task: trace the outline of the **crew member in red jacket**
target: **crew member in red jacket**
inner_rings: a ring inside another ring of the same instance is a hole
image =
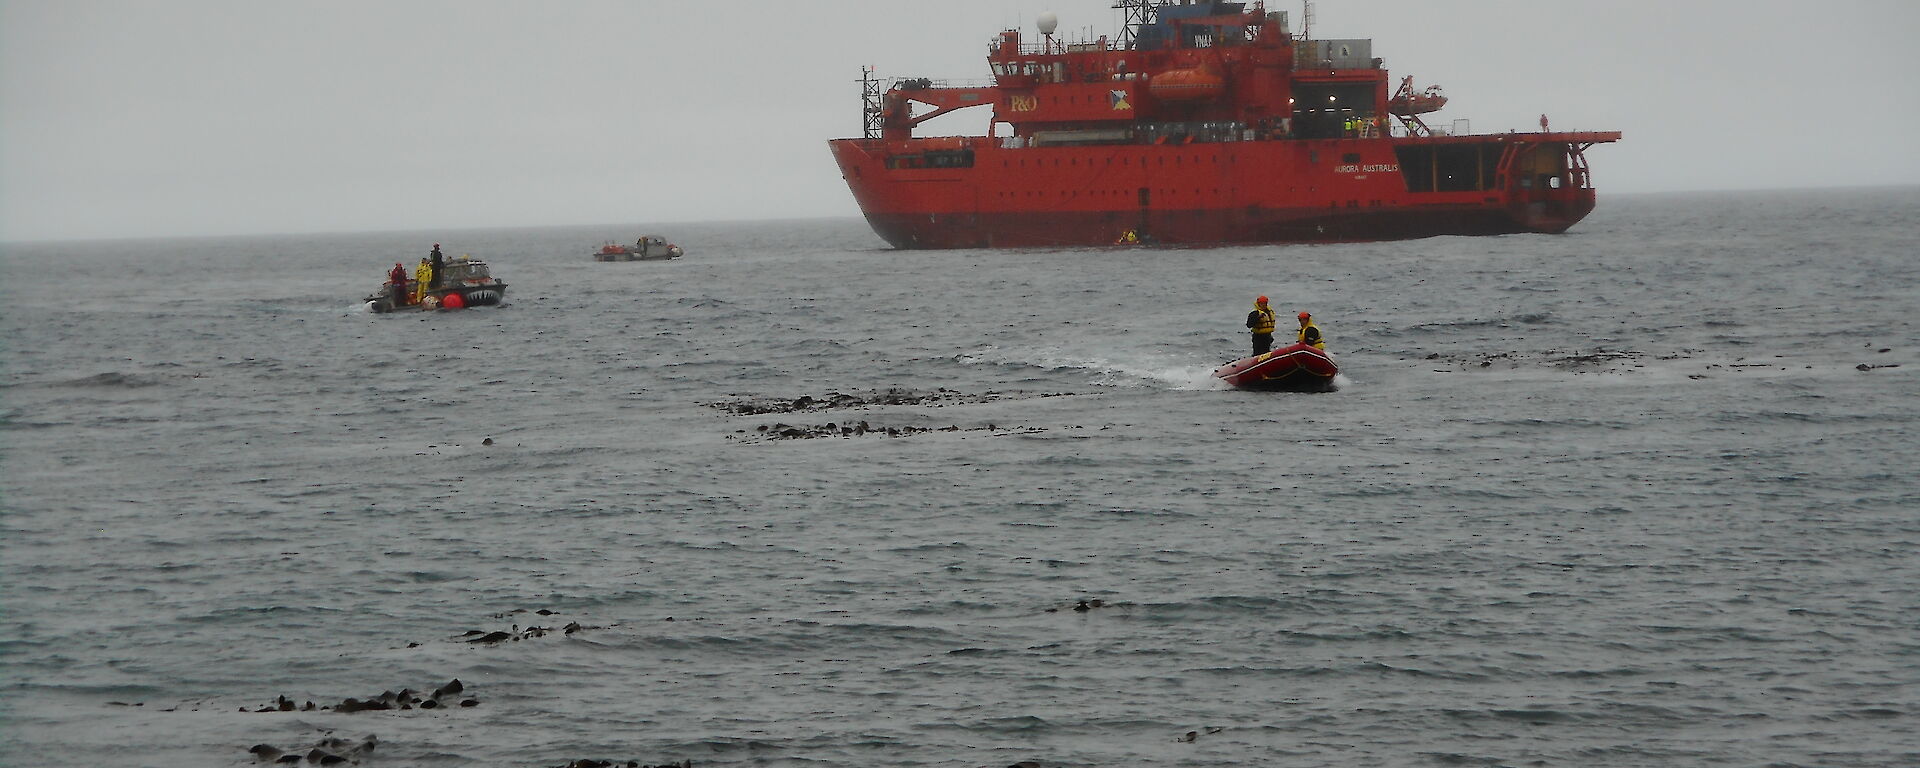
[[[396,308],[407,303],[407,293],[406,289],[407,273],[402,263],[396,263],[394,267],[389,274],[389,289],[393,304]]]

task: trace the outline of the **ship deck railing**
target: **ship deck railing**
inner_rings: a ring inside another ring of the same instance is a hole
[[[1022,43],[1016,46],[1010,46],[997,38],[989,42],[990,52],[994,54],[1029,55],[1033,56],[1062,55],[1070,53],[1097,52],[1116,52],[1124,50],[1116,46],[1115,41],[1102,41],[1098,40],[1074,42],[1069,43],[1058,41],[1035,43]]]
[[[973,89],[994,87],[998,84],[993,79],[942,79],[920,78],[897,78],[891,86],[894,90],[910,91],[937,89]]]

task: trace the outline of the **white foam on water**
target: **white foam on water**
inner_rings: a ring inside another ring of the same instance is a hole
[[[1027,365],[1052,370],[1089,371],[1094,385],[1120,387],[1163,386],[1177,390],[1207,390],[1228,388],[1226,384],[1212,375],[1217,365],[1197,365],[1185,360],[1155,354],[1098,356],[1055,348],[1050,349],[1007,350],[996,347],[988,347],[961,355],[956,359],[967,364]]]

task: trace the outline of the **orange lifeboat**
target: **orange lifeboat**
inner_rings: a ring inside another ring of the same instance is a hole
[[[1409,76],[1400,89],[1388,102],[1388,109],[1391,114],[1404,117],[1435,112],[1444,107],[1448,100],[1439,86],[1430,86],[1422,92],[1416,93],[1411,90],[1411,79]]]
[[[1169,70],[1152,76],[1148,83],[1148,92],[1153,98],[1165,102],[1197,101],[1215,99],[1224,92],[1226,84],[1222,75],[1208,67]]]

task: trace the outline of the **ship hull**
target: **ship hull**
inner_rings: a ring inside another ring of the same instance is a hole
[[[894,247],[906,249],[1099,246],[1138,240],[1160,244],[1306,243],[1564,232],[1595,209],[1595,192],[1587,183],[1578,134],[1522,134],[1524,140],[1504,136],[1366,140],[1234,142],[1177,146],[1121,145],[1006,149],[985,138],[936,140],[950,158],[958,141],[966,148],[966,167],[912,167],[901,158],[916,158],[916,141],[839,140],[830,143],[842,172],[874,231]]]

